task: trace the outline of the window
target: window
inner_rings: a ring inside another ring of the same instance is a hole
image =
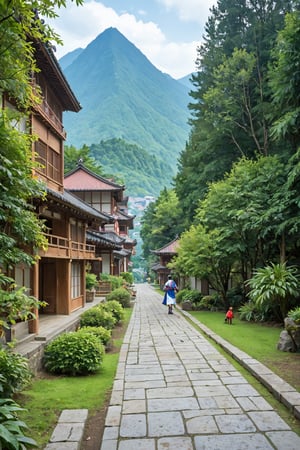
[[[81,294],[81,266],[79,262],[72,262],[71,265],[71,295],[72,299],[79,297]]]
[[[35,151],[37,155],[36,160],[42,165],[37,170],[41,173],[45,175],[49,178],[57,182],[62,182],[62,176],[60,166],[61,156],[57,153],[50,147],[40,140],[35,142]]]

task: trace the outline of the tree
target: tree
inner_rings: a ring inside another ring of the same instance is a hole
[[[272,134],[275,139],[286,138],[291,142],[294,152],[300,144],[300,83],[299,70],[300,48],[300,11],[296,11],[285,16],[285,27],[278,34],[276,45],[272,53],[273,60],[270,65],[269,76],[269,81],[272,92],[272,102],[273,104],[272,115],[274,122],[272,128]]]
[[[180,155],[179,169],[175,179],[175,189],[181,203],[186,201],[185,191],[191,204],[189,223],[193,222],[194,205],[205,195],[209,183],[220,180],[236,161],[243,155],[255,159],[258,154],[280,154],[287,161],[289,154],[289,147],[279,141],[270,144],[270,127],[272,122],[271,113],[272,108],[270,86],[268,82],[268,67],[270,60],[271,50],[275,43],[278,31],[284,27],[284,15],[299,7],[299,1],[286,1],[258,0],[254,2],[230,0],[219,0],[216,6],[212,8],[210,17],[207,23],[203,43],[198,49],[197,65],[198,71],[192,78],[194,88],[191,94],[192,99],[189,106],[191,113],[190,121],[192,128],[186,148]]]
[[[143,254],[145,258],[150,259],[151,250],[155,250],[160,248],[172,240],[183,231],[183,226],[178,220],[178,216],[180,216],[180,206],[174,190],[165,188],[161,191],[160,195],[156,201],[149,204],[145,212],[141,221],[142,225],[141,232],[141,236],[143,240]]]
[[[74,169],[77,165],[80,160],[86,168],[99,175],[103,175],[102,167],[101,167],[100,163],[96,161],[96,159],[90,156],[90,149],[87,145],[83,145],[80,149],[76,149],[76,147],[71,145],[72,146],[65,146],[64,153],[64,169],[65,173],[67,173]]]
[[[172,261],[170,265],[177,273],[186,276],[194,276],[200,278],[204,278],[208,280],[211,287],[217,291],[221,298],[226,309],[229,305],[226,297],[229,286],[229,280],[234,260],[230,254],[224,251],[225,247],[220,234],[217,230],[210,230],[200,224],[196,226],[192,225],[190,229],[182,234],[179,242],[178,255]]]

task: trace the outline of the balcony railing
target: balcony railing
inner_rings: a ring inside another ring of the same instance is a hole
[[[81,242],[73,241],[67,238],[50,234],[46,234],[48,242],[48,249],[44,251],[45,250],[40,250],[40,256],[53,257],[58,258],[81,259],[95,259],[95,246],[87,244]]]
[[[43,101],[39,104],[35,104],[34,108],[43,118],[47,120],[58,133],[65,139],[66,137],[66,133],[64,130],[63,125],[61,121],[58,117],[45,99],[43,99]]]

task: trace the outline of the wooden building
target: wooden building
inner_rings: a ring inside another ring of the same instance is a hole
[[[177,255],[177,251],[179,240],[178,236],[176,238],[159,249],[150,251],[154,254],[157,255],[159,259],[151,268],[157,275],[158,283],[162,289],[168,278],[168,275],[172,272],[167,266],[170,262],[173,257]]]
[[[65,176],[64,184],[67,189],[83,201],[89,204],[95,209],[100,212],[110,214],[114,219],[114,223],[105,223],[101,230],[97,230],[89,228],[88,240],[96,246],[96,254],[99,259],[99,264],[92,264],[92,271],[97,274],[101,273],[105,273],[118,276],[122,272],[127,272],[129,269],[131,256],[134,252],[136,241],[129,237],[129,230],[133,228],[133,221],[135,216],[128,214],[127,203],[128,205],[128,198],[124,196],[125,187],[94,173],[85,167],[83,163],[79,161],[78,166]]]
[[[39,311],[35,311],[36,319],[27,322],[28,333],[38,333],[39,327],[39,314],[69,314],[85,305],[85,275],[87,262],[97,260],[95,246],[87,242],[86,230],[90,227],[99,230],[106,224],[114,224],[115,220],[111,214],[95,209],[89,204],[83,201],[64,188],[64,156],[63,151],[66,134],[62,121],[64,111],[70,111],[77,112],[81,109],[80,105],[63,74],[51,48],[39,42],[34,42],[35,56],[39,72],[33,74],[32,83],[41,92],[42,102],[34,104],[30,117],[30,132],[38,137],[33,146],[32,158],[41,164],[34,169],[33,176],[37,177],[45,184],[46,196],[44,200],[33,199],[33,203],[36,208],[37,215],[44,220],[47,227],[48,248],[39,250],[40,258],[35,265],[31,267],[24,265],[16,266],[13,274],[18,286],[26,286],[30,294],[43,301],[47,302],[47,306]],[[3,95],[2,108],[15,108],[14,102]]]

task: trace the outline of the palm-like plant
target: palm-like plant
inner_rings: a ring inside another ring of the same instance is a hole
[[[298,271],[295,266],[287,266],[286,263],[280,263],[276,264],[272,263],[266,267],[255,270],[253,277],[247,281],[247,284],[250,288],[249,297],[255,304],[262,305],[269,303],[274,306],[279,306],[282,320],[286,317],[289,309],[289,302],[292,298],[296,298],[300,293],[300,279]]]

